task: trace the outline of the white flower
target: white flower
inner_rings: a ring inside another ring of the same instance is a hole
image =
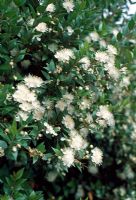
[[[74,162],[74,151],[70,148],[66,148],[62,150],[63,154],[62,158],[63,164],[67,166],[68,167],[70,167]]]
[[[64,110],[67,105],[63,100],[59,100],[55,106],[57,108],[61,110],[59,111],[64,111]]]
[[[120,72],[124,74],[125,76],[128,72],[128,71],[126,67],[122,67],[120,70]]]
[[[111,54],[117,55],[117,49],[112,45],[108,45],[107,47],[107,51]]]
[[[80,62],[78,63],[81,63],[83,68],[86,70],[90,67],[90,61],[88,57],[84,57],[78,61]]]
[[[129,77],[123,77],[123,78],[120,85],[122,86],[120,87],[128,87],[130,85],[130,81]]]
[[[34,119],[38,121],[41,120],[44,114],[45,110],[41,105],[39,108],[35,109],[33,115]]]
[[[80,109],[83,110],[88,108],[89,110],[90,106],[90,100],[86,98],[83,98],[83,99],[80,105]]]
[[[89,44],[91,41],[91,39],[89,35],[85,37],[85,42],[86,40]]]
[[[30,103],[26,102],[24,102],[19,105],[19,106],[23,111],[27,112],[31,112],[33,108],[32,104],[29,102]]]
[[[97,41],[99,40],[99,36],[97,32],[91,32],[89,35],[91,39],[91,40],[96,41]]]
[[[55,10],[56,9],[54,4],[52,3],[48,5],[46,9],[47,12],[53,13]]]
[[[47,98],[45,98],[43,102],[42,102],[46,109],[48,110],[52,110],[52,109],[54,106],[53,101]]]
[[[67,108],[68,113],[71,115],[74,113],[74,106],[70,105],[68,105]]]
[[[116,80],[119,78],[120,74],[119,70],[114,66],[115,65],[111,63],[107,63],[106,65],[105,63],[105,68],[110,76],[111,77]]]
[[[4,150],[1,146],[0,149],[0,157],[3,157],[5,153],[4,154]]]
[[[14,93],[13,96],[14,100],[20,103],[24,102],[25,101],[31,102],[36,100],[36,96],[35,92],[31,91],[23,84],[18,84],[17,89]]]
[[[20,104],[19,106],[22,110],[26,112],[30,112],[35,109],[39,109],[40,105],[40,104],[36,99],[35,101],[29,102],[25,101]]]
[[[48,28],[46,23],[42,22],[38,24],[35,28],[36,30],[43,33],[48,31]]]
[[[66,128],[70,129],[74,129],[75,125],[75,123],[71,116],[69,115],[65,115],[67,116],[63,117],[63,123],[66,127]]]
[[[119,70],[115,67],[115,55],[113,55],[117,53],[117,52],[116,48],[111,45],[108,45],[108,49],[107,52],[101,51],[97,51],[95,55],[95,59],[100,62],[105,64],[104,66],[106,71],[108,72],[109,76],[115,79],[116,81],[119,78],[120,74]]]
[[[84,128],[82,128],[79,130],[81,135],[82,135],[83,138],[86,138],[88,134],[89,130],[88,129],[83,127]]]
[[[71,137],[78,134],[78,131],[75,129],[72,129],[70,132],[70,137],[73,138]]]
[[[85,120],[89,125],[92,121],[93,123],[93,119],[91,114],[89,113],[87,113],[87,115],[85,119]]]
[[[32,75],[29,74],[29,75],[24,78],[25,85],[26,85],[30,88],[35,88],[40,87],[43,83],[43,81],[40,77]]]
[[[26,112],[20,111],[16,114],[16,121],[20,121],[21,118],[24,122],[25,121],[28,119],[28,114]]]
[[[103,119],[97,119],[96,121],[100,126],[105,127],[107,126],[107,124],[105,120]]]
[[[27,85],[31,88],[39,87],[42,83],[43,82],[41,78],[34,76],[28,75],[30,76],[25,77],[24,82],[27,84],[19,84],[17,85],[17,89],[14,93],[13,96],[14,100],[21,104],[19,104],[20,111],[17,113],[16,118],[17,121],[20,121],[21,118],[24,121],[26,121],[30,114],[31,113],[33,114],[33,118],[36,120],[41,120],[44,114],[45,110],[41,105],[39,101],[37,100],[37,96],[35,90],[33,90],[29,89],[26,85]]]
[[[76,134],[75,135],[72,131],[70,135],[70,139],[69,143],[70,147],[76,150],[80,150],[85,148],[87,145],[86,141],[80,136],[82,135]]]
[[[37,101],[36,100],[36,93],[34,91],[30,91],[30,92],[27,97],[26,101],[31,102]]]
[[[112,126],[116,125],[115,124],[115,122],[113,114],[109,111],[107,106],[103,105],[101,105],[98,112],[96,114],[100,119],[104,119],[106,121],[107,125]]]
[[[70,49],[65,49],[67,48],[60,50],[57,52],[56,53],[55,55],[54,55],[57,60],[61,62],[68,63],[71,58],[74,58],[74,54],[72,50]]]
[[[39,4],[42,5],[43,5],[44,1],[45,0],[39,0]]]
[[[117,29],[113,29],[112,32],[115,37],[118,35],[119,31]]]
[[[53,127],[46,122],[45,121],[44,125],[46,128],[46,134],[50,134],[54,136],[57,136],[57,134],[54,130]]]
[[[120,75],[119,71],[115,66],[115,54],[117,54],[117,52],[116,48],[111,45],[108,45],[108,50],[106,52],[102,51],[97,51],[95,55],[95,59],[100,62],[105,64],[104,66],[106,71],[108,72],[109,76],[115,79],[116,80],[118,79]]]
[[[99,46],[106,48],[107,44],[106,44],[105,40],[100,40],[99,44],[101,45]]]
[[[67,105],[71,104],[74,98],[75,97],[71,94],[69,93],[65,93],[67,94],[63,95],[63,99],[66,103]]]
[[[40,102],[36,99],[35,101],[31,102],[32,104],[32,108],[37,110],[41,108]]]
[[[74,30],[69,26],[67,27],[68,35],[71,36],[73,34]]]
[[[62,71],[62,67],[58,65],[57,64],[56,68],[57,69],[53,72],[57,74],[58,73],[59,75]]]
[[[91,152],[92,152],[92,157],[91,155],[92,161],[92,162],[98,165],[100,165],[102,162],[103,157],[103,153],[102,152],[99,148],[95,147]]]
[[[131,138],[134,140],[136,140],[136,132],[134,132],[131,134]]]
[[[109,60],[109,57],[107,53],[102,51],[97,51],[95,55],[95,59],[100,62],[105,63]]]
[[[74,5],[72,0],[66,0],[63,2],[63,6],[67,11],[68,13],[72,11],[73,11]]]
[[[22,92],[25,93],[29,92],[29,89],[23,84],[18,84],[17,86],[17,90]]]

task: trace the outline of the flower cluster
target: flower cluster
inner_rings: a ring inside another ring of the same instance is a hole
[[[67,148],[63,149],[63,155],[62,160],[65,166],[66,165],[68,167],[70,167],[74,162],[74,153],[72,149],[70,148]]]
[[[78,150],[85,149],[87,146],[88,145],[87,142],[77,131],[73,130],[72,132],[71,130],[69,142],[70,147],[76,150]]]
[[[36,88],[41,86],[43,82],[41,78],[34,76],[29,75],[24,78],[24,84],[22,83],[17,85],[17,88],[13,95],[13,99],[17,102],[19,103],[19,107],[20,109],[16,116],[17,120],[21,121],[20,120],[20,118],[25,121],[26,121],[30,114],[31,113],[33,113],[34,119],[39,120],[43,117],[44,112],[44,108],[42,107],[40,102],[38,101],[36,92]]]
[[[51,126],[46,122],[45,121],[44,125],[46,128],[46,133],[49,134],[54,135],[52,136],[57,136],[57,134],[54,130],[52,126]]]
[[[40,23],[34,28],[38,31],[44,33],[44,32],[48,32],[48,28],[46,23],[42,22]]]
[[[129,79],[123,71],[120,65],[117,69],[116,62],[118,52],[117,48],[106,41],[95,31],[91,32],[86,36],[86,32],[83,37],[76,26],[77,20],[71,21],[70,15],[74,17],[76,10],[76,5],[78,3],[71,0],[63,0],[60,5],[56,2],[40,2],[40,7],[36,14],[37,19],[29,18],[27,25],[32,31],[31,46],[26,52],[32,56],[28,58],[27,54],[25,59],[21,61],[21,65],[24,70],[32,70],[32,74],[36,74],[36,76],[30,74],[25,76],[23,81],[17,84],[13,97],[14,101],[18,103],[16,118],[19,122],[21,119],[27,123],[27,118],[30,123],[30,135],[37,141],[33,142],[36,146],[42,140],[47,149],[47,158],[49,155],[48,163],[50,168],[55,168],[56,171],[65,171],[69,167],[78,164],[82,168],[82,161],[87,159],[98,165],[102,164],[103,154],[101,150],[93,143],[92,137],[103,137],[104,129],[115,130],[116,119],[112,105],[115,101],[111,98],[118,99],[117,91],[122,90],[125,85],[129,85]],[[32,146],[29,151],[38,155],[38,151]],[[60,12],[62,16],[62,25],[59,20]],[[13,67],[14,63],[13,60],[10,62]],[[15,49],[12,53],[12,55],[16,54]],[[58,163],[54,166],[54,162]]]
[[[67,115],[63,117],[63,122],[66,128],[70,129],[70,130],[74,129],[75,125],[74,121],[70,115]]]
[[[91,65],[89,58],[87,57],[82,57],[84,58],[80,59],[79,63],[83,64],[80,66],[84,67],[82,68],[89,71],[90,63]]]
[[[51,13],[55,12],[55,8],[56,9],[54,4],[52,2],[50,5],[49,3],[46,9],[46,11]]]
[[[108,44],[107,49],[106,51],[97,51],[95,57],[96,60],[104,64],[105,70],[109,73],[109,77],[110,76],[115,79],[115,80],[119,78],[120,74],[119,75],[119,71],[115,66],[115,56],[117,53],[117,51],[115,47],[111,45],[109,45]]]
[[[107,125],[112,126],[116,125],[115,124],[115,121],[112,113],[108,110],[107,106],[103,106],[101,105],[98,112],[95,114],[98,116],[98,120],[99,124],[101,124],[105,126]]]
[[[66,10],[68,13],[73,11],[74,7],[73,1],[71,0],[64,0],[63,5],[63,6]]]
[[[79,50],[72,48],[61,48],[61,50],[55,49],[53,57],[55,61],[51,63],[57,62],[55,67],[50,69],[54,64],[48,64],[48,72],[50,75],[50,81],[45,81],[46,88],[44,86],[44,82],[40,77],[29,75],[25,77],[23,83],[19,83],[16,90],[13,95],[14,100],[19,103],[20,110],[17,114],[18,118],[20,117],[25,120],[32,114],[34,120],[38,120],[43,134],[43,130],[47,135],[61,137],[59,145],[62,147],[61,155],[58,155],[58,163],[62,164],[66,167],[76,164],[76,162],[87,158],[97,165],[102,164],[103,152],[97,147],[91,149],[88,140],[91,133],[95,133],[95,131],[103,131],[106,126],[114,128],[115,124],[115,120],[113,115],[108,108],[112,106],[97,103],[103,94],[106,86],[107,94],[109,89],[114,91],[117,86],[110,79],[106,79],[105,69],[108,69],[108,74],[111,76],[108,66],[112,66],[109,64],[113,64],[111,72],[115,71],[119,73],[115,66],[115,56],[117,52],[116,48],[108,44],[99,37],[98,33],[93,32],[88,36],[94,43],[99,42],[101,47],[103,44],[105,50],[99,51],[89,47],[88,51],[95,56],[90,57],[88,53],[80,54]],[[52,5],[50,5],[45,9],[49,12],[54,12],[56,8]],[[43,96],[38,97],[38,92],[41,88],[45,97]],[[100,68],[104,72],[99,74],[99,65],[105,68]],[[54,93],[52,92],[53,88],[54,86],[58,92],[59,90],[59,96],[54,90]],[[119,78],[114,74],[114,78],[121,84]],[[65,84],[65,80],[69,80],[69,84]],[[105,79],[105,82],[101,82],[101,78]],[[91,78],[98,81],[92,82]],[[83,43],[81,48],[85,48]],[[55,127],[59,127],[57,132]],[[83,151],[82,158],[80,152]],[[67,73],[69,77],[67,79]]]
[[[120,75],[120,71],[116,68],[115,63],[115,57],[117,54],[117,49],[112,45],[107,44],[105,40],[102,40],[97,32],[91,32],[86,38],[87,41],[89,42],[93,41],[94,42],[98,42],[100,46],[101,49],[95,52],[95,59],[104,66],[105,71],[107,71],[107,72],[111,78],[115,79],[115,80],[119,79]]]
[[[71,58],[74,58],[74,54],[72,50],[70,49],[64,49],[57,51],[55,55],[55,57],[58,61],[66,63],[68,63]]]
[[[96,164],[100,165],[102,162],[103,153],[102,152],[99,148],[95,147],[92,151],[92,157],[91,155],[92,159],[92,163],[93,162]]]
[[[38,156],[43,157],[43,153],[38,150],[33,148],[33,150],[30,146],[29,149],[28,149],[30,157],[33,157]]]

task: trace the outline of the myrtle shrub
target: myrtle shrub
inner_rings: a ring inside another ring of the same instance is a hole
[[[0,171],[1,191],[1,199],[29,200],[56,199],[79,199],[88,195],[83,192],[89,192],[89,199],[93,198],[92,191],[95,193],[95,198],[102,199],[114,198],[119,199],[124,198],[124,188],[126,179],[133,180],[135,176],[133,171],[135,160],[135,147],[133,143],[135,136],[134,130],[135,126],[133,111],[133,103],[135,96],[133,93],[135,85],[129,83],[134,80],[135,64],[133,60],[135,53],[133,35],[133,30],[135,23],[133,17],[126,26],[117,28],[106,23],[107,18],[102,21],[103,17],[100,13],[100,7],[93,1],[73,1],[69,0],[57,1],[50,1],[4,0],[0,2],[0,42],[1,46],[0,51],[0,109],[1,113],[0,120],[0,159],[1,167]],[[108,179],[103,173],[109,173],[111,169],[112,176]],[[117,20],[121,15],[121,11],[116,14]],[[129,163],[125,162],[129,152]],[[129,191],[132,181],[127,186],[127,190]],[[109,186],[105,187],[106,181],[109,181]],[[63,183],[67,183],[68,187],[64,188]],[[132,190],[130,196],[135,194]],[[128,69],[131,65],[133,69]],[[90,186],[90,176],[92,181]],[[132,188],[136,185],[132,183]],[[111,18],[110,22],[115,19]]]

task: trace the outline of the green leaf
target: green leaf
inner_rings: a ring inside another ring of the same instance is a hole
[[[53,148],[52,148],[55,153],[57,156],[61,156],[62,154],[62,153],[59,149]]]
[[[136,56],[136,47],[135,47],[133,52],[134,56],[135,58]]]
[[[10,139],[7,134],[4,133],[2,129],[0,129],[0,135],[8,144],[10,141]]]
[[[14,120],[10,128],[9,129],[12,134],[12,135],[16,135],[18,133],[17,128],[17,124],[15,120]]]
[[[133,29],[135,25],[135,22],[132,18],[128,24],[128,27],[131,31]]]
[[[20,179],[23,175],[24,171],[24,168],[23,168],[19,170],[15,175],[16,180]]]
[[[52,59],[48,65],[47,63],[47,67],[44,69],[48,69],[47,70],[52,72],[53,71],[55,70],[55,64],[53,60]]]
[[[0,199],[3,200],[9,200],[11,198],[9,196],[5,195],[4,196],[0,196]]]
[[[43,153],[46,151],[45,148],[44,142],[43,142],[36,147],[36,148]]]
[[[46,153],[48,154],[43,154],[45,155],[41,158],[44,160],[47,160],[53,156],[51,153]]]
[[[25,4],[26,0],[14,0],[14,3],[18,6],[23,6],[21,5]]]
[[[50,77],[48,73],[44,71],[42,71],[42,73],[47,80],[50,80]]]
[[[7,63],[0,65],[0,73],[8,73],[12,70],[11,66]]]
[[[117,35],[117,39],[120,40],[122,39],[122,33],[120,31]]]
[[[34,164],[38,161],[39,157],[38,156],[34,156],[33,159],[33,164]]]
[[[19,62],[24,59],[24,58],[26,54],[26,50],[28,49],[24,49],[20,51],[20,53],[16,59],[16,62]]]
[[[0,147],[3,147],[1,148],[6,149],[7,147],[7,143],[4,141],[0,140]]]
[[[16,161],[18,156],[18,150],[14,151],[16,152],[12,152],[12,159]]]

